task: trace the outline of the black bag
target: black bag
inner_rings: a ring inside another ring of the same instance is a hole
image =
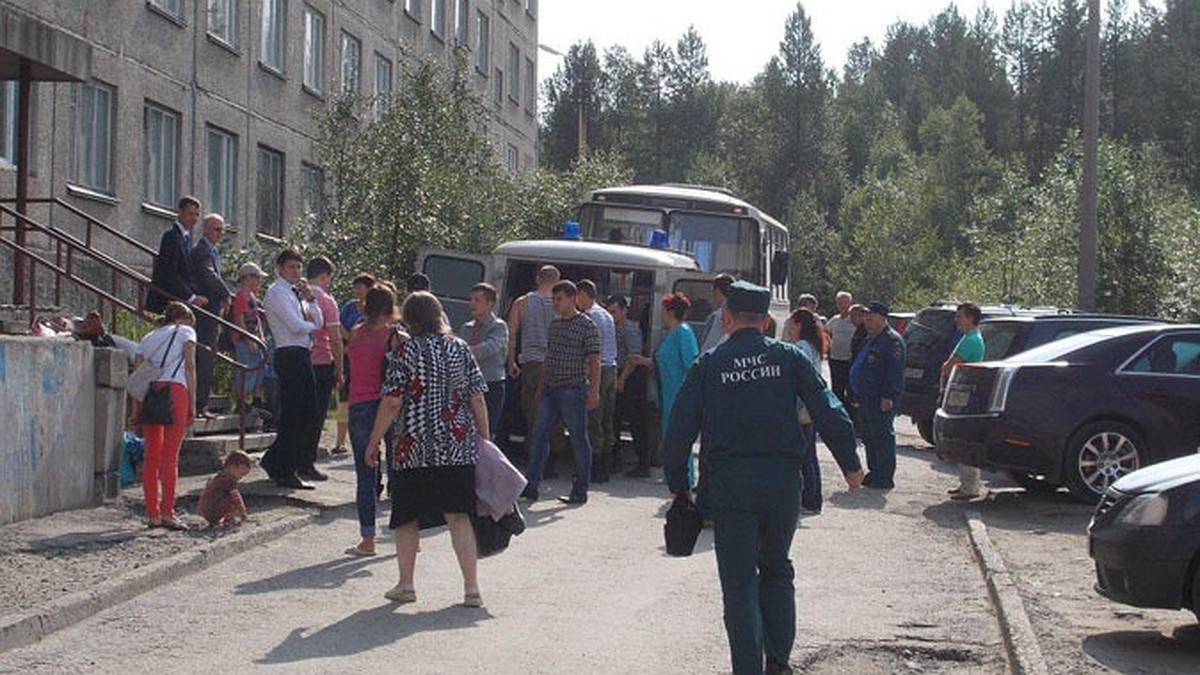
[[[666,515],[666,522],[664,526],[664,535],[667,553],[672,556],[684,557],[692,554],[699,534],[703,525],[703,516],[690,497],[690,493],[685,492],[677,495]]]
[[[477,557],[482,559],[499,553],[507,548],[513,535],[511,531],[487,516],[472,515],[471,517],[477,545]]]
[[[142,401],[139,417],[140,424],[163,425],[171,425],[174,421],[171,400],[171,389],[169,384],[157,381],[151,383]],[[160,371],[164,366],[178,332],[176,327],[160,362]],[[180,361],[169,378],[173,379],[182,365],[185,357],[181,355]]]

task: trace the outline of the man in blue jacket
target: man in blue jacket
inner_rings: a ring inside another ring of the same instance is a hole
[[[770,290],[740,280],[729,287],[720,325],[728,340],[700,357],[688,371],[673,408],[663,445],[664,471],[672,493],[688,492],[687,459],[696,438],[703,431],[697,504],[713,520],[715,550],[723,596],[725,624],[735,675],[757,675],[765,673],[790,673],[789,659],[796,634],[794,572],[789,553],[798,518],[802,483],[800,467],[807,447],[802,437],[797,408],[797,397],[805,404],[853,490],[863,479],[850,418],[807,358],[793,345],[763,336],[761,331],[770,303]]]
[[[904,366],[906,359],[906,345],[903,339],[888,323],[889,306],[881,302],[871,302],[864,323],[868,336],[852,365],[850,375],[851,387],[859,402],[858,419],[865,446],[868,469],[863,485],[870,488],[893,489],[896,458],[894,427],[895,405],[904,387]]]

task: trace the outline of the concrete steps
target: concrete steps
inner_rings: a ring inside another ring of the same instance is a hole
[[[219,469],[225,456],[231,452],[240,449],[250,453],[265,450],[275,440],[275,434],[262,432],[262,419],[255,413],[247,413],[245,443],[239,446],[239,415],[225,412],[213,418],[198,418],[193,424],[181,448],[179,462],[179,474],[185,476],[204,475],[214,473]],[[226,411],[230,409],[229,397],[213,395],[209,400],[209,409]]]
[[[214,418],[197,418],[188,433],[188,438],[224,433],[236,433],[239,427],[240,415],[234,414],[222,414]],[[261,429],[262,421],[256,413],[246,413],[246,431]]]

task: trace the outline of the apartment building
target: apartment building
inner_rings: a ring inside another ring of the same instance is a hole
[[[385,102],[398,94],[401,69],[422,56],[451,65],[457,53],[469,60],[474,87],[494,111],[487,129],[502,163],[515,172],[536,167],[537,0],[0,0],[0,6],[21,11],[91,47],[91,73],[85,82],[44,82],[34,85],[30,197],[58,197],[152,245],[173,218],[175,201],[184,193],[199,196],[206,211],[220,212],[236,228],[238,241],[255,234],[279,237],[316,205],[324,177],[317,146],[319,133],[313,112],[348,90]],[[0,188],[7,197],[14,193],[16,83],[0,83]]]

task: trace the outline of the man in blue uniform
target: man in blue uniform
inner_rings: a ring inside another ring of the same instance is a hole
[[[864,323],[868,336],[852,365],[850,374],[851,386],[859,403],[858,420],[865,447],[868,469],[863,485],[870,488],[893,489],[896,458],[894,427],[895,404],[904,387],[904,364],[906,360],[906,345],[903,339],[888,323],[889,306],[881,302],[871,302]]]
[[[797,413],[797,396],[804,402],[853,490],[863,480],[850,418],[807,358],[793,345],[765,337],[761,332],[770,302],[770,290],[741,281],[731,284],[720,324],[729,339],[700,357],[688,371],[673,407],[663,446],[664,470],[671,491],[676,494],[688,491],[687,458],[698,435],[703,431],[697,504],[713,521],[715,549],[724,602],[724,618],[735,675],[757,674],[766,673],[791,673],[788,663],[795,636],[794,570],[788,554],[798,519],[802,481],[800,468],[805,447]]]

